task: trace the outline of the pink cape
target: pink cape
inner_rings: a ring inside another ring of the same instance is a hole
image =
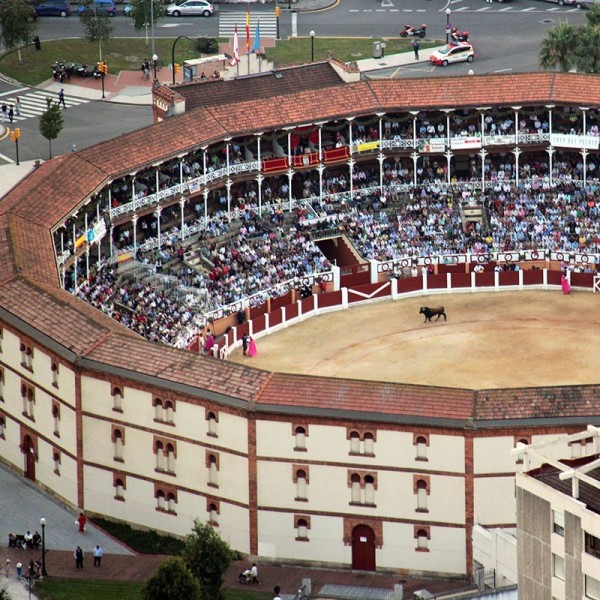
[[[563,275],[561,278],[561,282],[562,290],[565,295],[570,294],[571,288],[569,282],[565,276]]]
[[[248,354],[251,358],[257,354],[257,348],[254,339],[249,340],[248,350]]]

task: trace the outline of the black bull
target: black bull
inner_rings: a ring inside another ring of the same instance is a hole
[[[444,318],[444,320],[448,320],[443,306],[434,308],[426,307],[421,307],[419,313],[425,315],[425,321],[423,322],[431,321],[432,317],[437,315],[436,322],[442,315]]]

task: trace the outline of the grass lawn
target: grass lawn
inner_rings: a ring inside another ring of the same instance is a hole
[[[117,523],[98,518],[93,518],[92,522],[137,552],[143,554],[151,554],[180,555],[184,548],[184,542],[178,538],[161,535],[153,531],[144,531],[133,529],[129,525]]]
[[[324,38],[314,37],[314,54],[315,60],[324,60],[327,56],[327,52],[331,51],[334,57],[343,62],[372,58],[373,41],[381,41],[386,43],[385,55],[407,52],[412,52],[412,39],[390,38],[386,39],[356,38]],[[274,62],[276,66],[306,62],[310,62],[311,54],[311,38],[291,38],[287,40],[278,40],[276,48],[266,48],[266,57]],[[439,42],[424,42],[419,39],[421,50],[434,46],[439,46]]]
[[[19,64],[17,51],[0,57],[0,72],[28,85],[36,85],[52,77],[51,63],[60,60],[93,64],[98,61],[98,45],[91,43],[84,39],[67,39],[52,41],[42,41],[42,50],[37,53],[32,45],[21,50],[23,62]],[[115,74],[123,70],[139,70],[143,59],[151,55],[151,48],[145,45],[145,38],[116,38],[103,45],[103,58],[108,64],[110,74]],[[175,62],[180,64],[185,60],[199,57],[195,42],[182,38],[176,45]],[[173,39],[155,38],[156,52],[166,66],[170,64]]]
[[[34,587],[34,592],[43,600],[141,600],[142,583],[132,582],[85,580],[59,578],[49,578]],[[225,591],[226,600],[270,600],[272,596],[268,593],[242,590]]]
[[[98,61],[98,46],[83,39],[64,39],[66,40],[42,41],[42,51],[36,52],[32,45],[21,50],[23,62],[19,64],[17,51],[0,56],[0,72],[27,85],[37,85],[51,77],[52,73],[50,66],[53,62],[61,60],[94,64]],[[139,70],[141,63],[151,53],[143,38],[114,38],[103,45],[103,58],[107,61],[110,74],[116,74],[123,70]],[[316,61],[325,59],[329,50],[338,59],[344,62],[372,57],[373,40],[369,38],[314,38],[314,53]],[[292,38],[288,40],[278,40],[276,48],[268,48],[265,55],[278,66],[308,62],[311,56],[311,38]],[[177,44],[175,58],[175,62],[181,64],[185,60],[196,58],[200,56],[195,43],[186,39],[181,39]],[[412,39],[391,38],[386,40],[385,55],[412,51]],[[172,38],[155,38],[156,52],[167,68],[171,61]],[[421,42],[421,49],[439,45],[439,42]]]

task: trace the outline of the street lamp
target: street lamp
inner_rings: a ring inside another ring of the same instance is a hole
[[[43,516],[40,520],[40,524],[42,529],[42,560],[41,575],[46,578],[47,575],[46,567],[45,550],[45,534],[46,520]]]
[[[449,41],[450,34],[451,28],[450,20],[451,10],[450,8],[447,8],[445,12],[446,14],[446,43],[450,42]]]
[[[157,68],[158,56],[157,54],[153,54],[152,56],[154,75],[154,79],[156,82],[157,78]]]
[[[314,43],[315,35],[316,35],[314,30],[311,30],[309,36],[310,34],[311,42],[311,63],[314,62]]]

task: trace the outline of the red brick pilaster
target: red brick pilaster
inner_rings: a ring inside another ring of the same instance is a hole
[[[249,513],[249,533],[250,537],[249,542],[250,550],[250,554],[254,556],[258,556],[258,524],[257,501],[257,460],[256,437],[256,425],[255,414],[249,411],[248,416],[248,474],[249,496],[249,503],[248,507]]]
[[[76,421],[77,475],[77,503],[79,508],[83,511],[85,506],[84,487],[84,468],[83,445],[83,415],[82,404],[81,381],[81,373],[77,370],[75,373],[75,409]]]
[[[472,534],[474,523],[474,457],[473,432],[469,430],[465,432],[465,521],[466,572],[469,577],[473,577],[473,553]]]

